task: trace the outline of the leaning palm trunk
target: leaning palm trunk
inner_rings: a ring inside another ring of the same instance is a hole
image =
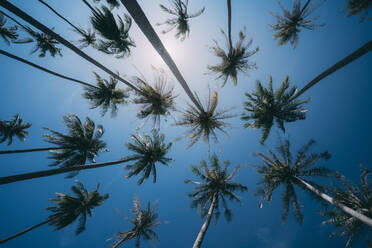
[[[112,248],[116,248],[120,246],[121,244],[134,238],[134,235],[129,234],[127,235],[122,239],[118,241],[118,242],[114,244]]]
[[[291,101],[295,99],[301,95],[307,90],[316,84],[321,80],[340,69],[346,65],[352,62],[362,56],[366,54],[372,50],[372,40],[371,40],[355,51],[332,66],[323,72],[315,78],[304,87],[295,95],[288,101]]]
[[[42,151],[59,150],[66,149],[66,147],[50,147],[46,148],[38,148],[30,149],[14,150],[2,150],[1,149],[0,154],[9,154],[20,153],[37,152]]]
[[[209,226],[211,220],[215,205],[217,197],[216,193],[213,197],[210,207],[208,211],[207,217],[201,228],[199,233],[194,243],[193,248],[199,248],[201,245],[204,238],[206,232]]]
[[[326,194],[321,192],[317,189],[305,181],[298,177],[295,178],[308,188],[306,189],[308,189],[332,205],[337,207],[339,208],[346,213],[354,217],[363,222],[371,227],[372,227],[372,219],[342,204],[335,202],[332,197],[331,197]]]
[[[4,243],[15,238],[20,236],[26,233],[43,225],[48,223],[51,220],[49,219],[46,220],[40,223],[30,227],[20,232],[10,236],[4,239],[0,240],[0,244]]]
[[[91,10],[92,11],[97,14],[99,14],[97,12],[86,0],[82,0]]]
[[[4,177],[0,177],[0,185],[26,180],[44,177],[54,175],[60,174],[68,172],[84,170],[98,168],[123,163],[137,159],[137,156],[132,156],[134,157],[130,157],[115,161],[100,163],[91,164],[85,165],[77,165],[69,167],[65,167],[54,169],[47,170],[28,173]]]
[[[139,27],[146,37],[150,42],[154,48],[159,54],[172,72],[183,88],[191,100],[199,110],[203,110],[199,103],[196,99],[176,65],[153,28],[139,5],[136,0],[121,0],[122,3],[126,8]]]
[[[83,81],[66,76],[55,72],[48,69],[40,66],[29,61],[12,54],[0,49],[0,54],[4,55],[8,57],[24,63],[31,66],[48,73],[61,78],[75,82],[80,84],[84,86],[92,87],[98,89],[100,89],[99,88],[93,85]]]
[[[227,0],[228,16],[228,32],[229,48],[229,54],[231,54],[233,49],[232,46],[231,29],[231,21],[232,23],[231,17],[232,19],[231,14],[231,0]]]
[[[36,28],[48,35],[52,37],[60,43],[67,47],[80,56],[89,62],[93,64],[110,75],[114,78],[120,81],[136,91],[142,94],[144,93],[129,82],[122,78],[117,74],[112,71],[85,53],[68,41],[44,25],[39,22],[35,19],[23,11],[6,0],[0,0],[0,6],[1,6],[16,15],[20,18],[29,23]]]

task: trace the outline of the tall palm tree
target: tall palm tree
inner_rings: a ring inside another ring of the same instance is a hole
[[[0,15],[0,35],[5,42],[6,42],[9,46],[11,42],[18,39],[18,35],[16,31],[18,29],[17,26],[6,26],[7,22],[7,20],[1,12]]]
[[[151,171],[153,174],[154,180],[156,180],[156,170],[155,166],[157,161],[165,165],[173,159],[164,157],[169,150],[171,145],[172,144],[164,144],[164,135],[158,135],[156,131],[152,131],[154,132],[152,140],[146,133],[145,135],[136,137],[133,135],[130,137],[134,140],[133,144],[129,142],[127,143],[128,149],[134,152],[135,154],[124,157],[118,160],[100,163],[76,165],[54,169],[21,174],[3,177],[0,177],[0,185],[15,182],[60,174],[70,172],[75,173],[75,174],[82,170],[94,169],[114,165],[121,164],[132,161],[136,161],[135,163],[126,168],[132,170],[125,176],[128,177],[138,174],[143,171],[142,177],[139,181],[140,184],[145,178],[149,177]]]
[[[291,201],[297,222],[302,223],[303,219],[302,208],[296,194],[294,186],[297,186],[312,194],[315,199],[322,200],[332,205],[336,206],[343,211],[362,221],[372,227],[372,219],[334,199],[321,191],[324,187],[304,178],[327,177],[331,176],[331,171],[325,167],[316,165],[319,159],[327,160],[331,157],[327,150],[321,153],[315,153],[307,154],[316,141],[310,140],[308,144],[304,146],[297,153],[296,159],[293,161],[292,155],[290,149],[290,144],[288,140],[282,141],[280,138],[280,143],[277,149],[279,156],[269,150],[270,157],[258,152],[257,154],[263,161],[264,165],[253,165],[256,169],[258,173],[263,175],[263,179],[258,184],[263,186],[257,190],[256,194],[262,196],[264,200],[270,202],[274,191],[282,184],[285,188],[282,198],[284,211],[282,217],[283,224],[287,219]]]
[[[361,13],[364,11],[360,20],[360,22],[362,22],[367,18],[368,14],[372,7],[372,2],[368,0],[347,0],[346,8],[347,14],[348,17],[360,14]],[[372,18],[372,16],[371,16],[367,19],[371,20]]]
[[[0,143],[2,143],[8,140],[7,146],[11,145],[13,141],[13,137],[16,136],[20,141],[24,141],[25,140],[28,133],[28,132],[24,130],[27,129],[31,127],[31,123],[26,123],[24,124],[22,119],[20,118],[18,114],[14,115],[12,120],[8,121],[4,120],[0,120]]]
[[[189,19],[194,18],[199,16],[204,12],[205,8],[206,7],[204,7],[195,13],[193,14],[189,14],[188,11],[188,0],[182,1],[184,0],[173,0],[170,2],[171,5],[172,6],[168,8],[161,4],[160,5],[161,9],[171,15],[172,15],[172,18],[168,19],[163,23],[157,23],[157,25],[161,25],[165,24],[169,26],[168,29],[162,31],[163,34],[167,33],[171,31],[175,28],[177,28],[177,32],[175,36],[176,38],[180,38],[182,42],[188,36],[190,32],[189,23],[188,24]]]
[[[133,141],[133,143],[128,142],[126,145],[129,150],[137,153],[132,156],[136,158],[136,162],[125,167],[126,170],[129,170],[129,173],[125,175],[126,179],[136,175],[143,173],[137,182],[140,186],[146,178],[147,179],[152,172],[153,179],[153,183],[155,183],[157,178],[156,167],[157,162],[167,166],[172,160],[171,158],[165,157],[169,151],[173,143],[166,143],[164,134],[159,134],[158,130],[152,130],[152,137],[144,133],[142,137],[138,132],[137,136],[131,134],[131,138]]]
[[[132,22],[131,18],[127,15],[124,15],[124,20],[118,15],[118,24],[117,24],[114,16],[109,8],[102,6],[102,11],[98,9],[92,13],[91,22],[96,31],[105,39],[103,40],[99,40],[99,43],[97,43],[97,48],[101,51],[107,54],[115,54],[117,58],[121,58],[130,54],[130,47],[136,45],[133,41],[129,36],[129,32]]]
[[[245,94],[248,99],[244,104],[245,105],[244,110],[247,112],[242,115],[241,119],[245,121],[253,121],[244,124],[244,128],[257,128],[262,129],[262,136],[260,141],[261,145],[265,142],[275,121],[280,129],[285,132],[284,122],[293,122],[299,120],[304,120],[306,117],[306,108],[302,105],[306,103],[311,99],[299,101],[301,100],[296,100],[288,101],[296,94],[297,90],[296,86],[289,87],[289,79],[288,75],[275,92],[272,86],[272,76],[270,76],[269,84],[267,88],[264,88],[258,79],[256,83],[256,91],[250,94],[245,92]]]
[[[101,107],[101,116],[104,116],[109,109],[111,109],[111,117],[116,116],[118,109],[118,104],[124,104],[128,101],[125,100],[130,96],[127,92],[121,89],[116,87],[118,82],[118,80],[110,76],[110,81],[103,79],[96,73],[94,73],[96,77],[97,85],[99,87],[85,87],[85,92],[83,95],[83,97],[89,100],[91,104],[91,109],[98,108],[96,107]]]
[[[284,8],[280,1],[277,0],[278,3],[283,12],[283,16],[272,12],[269,12],[276,18],[277,24],[270,24],[270,26],[273,30],[275,32],[274,37],[275,39],[279,39],[278,44],[283,45],[289,41],[294,49],[297,46],[299,38],[298,33],[301,32],[302,28],[312,30],[316,29],[317,27],[321,27],[325,25],[324,23],[314,23],[314,21],[318,19],[318,17],[312,18],[308,18],[311,14],[325,2],[325,0],[322,0],[317,6],[313,3],[310,4],[311,0],[307,0],[304,6],[301,9],[301,0],[293,0],[292,12]]]
[[[149,241],[154,239],[158,241],[158,237],[156,233],[153,229],[157,226],[164,223],[164,222],[157,221],[158,215],[155,211],[157,207],[157,201],[151,208],[150,201],[147,202],[147,205],[143,210],[139,199],[140,198],[136,197],[134,199],[134,209],[130,210],[134,214],[134,218],[131,218],[125,215],[127,220],[134,225],[132,229],[125,232],[121,232],[117,233],[114,237],[108,240],[114,240],[112,247],[116,248],[128,241],[135,239],[135,247],[140,248],[140,239],[142,238]]]
[[[336,203],[340,203],[351,208],[364,215],[372,219],[372,184],[370,178],[369,179],[370,172],[366,167],[361,166],[362,171],[361,176],[361,181],[359,186],[346,181],[343,176],[337,175],[340,182],[344,185],[346,190],[344,190],[339,187],[334,188],[330,190]],[[358,219],[344,212],[335,206],[333,209],[327,209],[319,213],[328,219],[322,222],[325,224],[335,224],[336,230],[330,234],[331,238],[338,234],[343,237],[348,237],[348,239],[345,248],[351,247],[352,243],[355,238],[365,238],[367,242],[368,247],[372,247],[372,241],[368,237],[372,231],[371,227],[367,225]]]
[[[105,200],[109,198],[108,194],[101,195],[98,191],[99,187],[99,183],[95,190],[89,193],[84,186],[80,181],[76,180],[77,186],[73,185],[71,189],[75,196],[73,196],[63,193],[56,193],[57,198],[49,200],[57,206],[52,206],[45,208],[53,213],[44,221],[23,231],[8,237],[2,240],[0,240],[0,244],[8,241],[24,234],[32,230],[45,224],[55,226],[54,232],[55,231],[59,230],[73,223],[77,219],[79,218],[78,222],[78,226],[76,232],[76,236],[85,230],[86,222],[87,215],[92,216],[92,210],[97,207],[102,205]]]
[[[199,167],[195,166],[191,167],[193,173],[201,179],[202,181],[185,180],[185,183],[191,183],[196,185],[194,192],[188,195],[193,199],[191,206],[193,208],[200,208],[201,217],[207,216],[195,241],[193,248],[199,248],[201,245],[213,215],[216,221],[220,215],[219,206],[221,202],[225,210],[224,213],[226,220],[231,221],[232,213],[227,205],[226,198],[232,201],[236,201],[241,204],[239,197],[233,192],[237,191],[244,192],[248,190],[248,188],[240,183],[232,182],[232,179],[240,168],[238,165],[232,172],[228,172],[230,164],[228,160],[224,162],[225,166],[223,168],[217,156],[213,155],[210,159],[210,164],[209,169],[205,160],[202,160]]]
[[[116,73],[115,73],[85,53],[68,41],[35,19],[23,11],[6,0],[0,2],[0,6],[1,6],[16,15],[41,31],[51,36],[60,43],[72,50],[72,51],[86,60],[99,68],[128,86],[134,90],[140,92],[136,87],[126,80],[122,78]],[[87,3],[86,0],[82,1]]]
[[[153,28],[141,8],[138,4],[136,0],[120,0],[135,21],[146,37],[150,42],[154,48],[162,58],[172,72],[183,88],[191,100],[199,110],[203,109],[202,107],[193,94],[190,89],[175,63],[171,57]]]
[[[206,109],[203,108],[200,110],[190,104],[187,103],[188,109],[179,112],[182,114],[181,120],[177,121],[175,125],[189,127],[189,130],[184,134],[191,139],[188,145],[189,148],[198,141],[202,137],[204,141],[208,141],[208,147],[210,143],[210,136],[212,136],[215,142],[218,143],[218,139],[216,133],[216,129],[228,136],[227,132],[224,129],[232,126],[222,120],[226,119],[231,118],[235,116],[234,114],[228,114],[226,113],[233,109],[233,108],[217,111],[216,109],[218,101],[218,93],[215,91],[212,97],[210,95],[210,89],[209,91],[209,95],[207,99]],[[200,99],[196,95],[198,103],[202,106]]]

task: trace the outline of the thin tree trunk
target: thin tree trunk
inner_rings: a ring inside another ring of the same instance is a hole
[[[370,40],[361,47],[352,53],[335,64],[320,74],[315,78],[311,81],[304,87],[294,96],[287,102],[289,102],[295,99],[301,95],[307,90],[313,86],[326,77],[340,69],[346,65],[352,62],[362,56],[366,54],[372,50],[372,40]]]
[[[215,192],[210,207],[208,211],[207,217],[201,228],[197,237],[194,243],[193,248],[200,248],[201,245],[205,235],[210,223],[214,209],[217,198],[217,196]]]
[[[0,10],[0,14],[4,15],[5,16],[17,24],[24,29],[27,30],[26,26],[22,24],[14,18],[8,15],[4,12]]]
[[[98,14],[96,10],[85,0],[82,0],[91,10],[93,12],[97,14]]]
[[[51,147],[47,148],[39,148],[31,149],[15,150],[0,150],[0,154],[8,154],[21,153],[34,152],[45,151],[54,150],[58,150],[67,149],[64,147]]]
[[[199,110],[204,110],[200,104],[196,99],[176,65],[175,63],[162,43],[159,37],[153,28],[139,5],[136,0],[121,0],[122,3],[126,8],[139,27],[146,37],[150,42],[154,48],[159,54],[172,72],[183,88],[191,100]]]
[[[31,66],[48,73],[61,78],[75,82],[81,84],[81,85],[90,87],[94,88],[99,89],[99,88],[93,85],[86,82],[69,77],[55,72],[40,66],[33,63],[29,61],[12,54],[0,49],[0,54],[4,55],[8,57],[24,63]]]
[[[20,18],[29,23],[36,28],[48,35],[52,37],[60,43],[67,47],[80,56],[89,62],[93,64],[113,77],[117,79],[131,88],[143,95],[144,93],[139,89],[133,85],[129,82],[125,80],[115,73],[85,53],[68,41],[44,25],[39,22],[35,19],[23,11],[6,0],[0,0],[0,6],[1,6],[16,15]]]
[[[1,244],[13,239],[26,233],[43,225],[48,223],[50,220],[48,219],[40,223],[26,229],[20,232],[10,236],[4,239],[0,240],[0,244]]]
[[[47,170],[28,173],[4,177],[0,177],[0,185],[26,180],[44,177],[60,174],[73,171],[78,171],[91,169],[103,167],[118,164],[124,163],[129,161],[137,159],[137,157],[130,157],[128,158],[115,161],[100,163],[91,164],[83,165],[77,165],[73,166]]]
[[[233,53],[232,52],[233,47],[232,46],[231,28],[231,21],[232,23],[231,17],[232,19],[231,14],[231,0],[227,0],[228,16],[228,31],[229,47],[229,54]]]
[[[295,178],[298,180],[310,190],[323,199],[334,206],[338,207],[339,208],[346,213],[358,219],[371,227],[372,227],[372,219],[348,207],[342,204],[335,202],[332,197],[328,196],[327,194],[323,193],[302,179],[298,177]]]
[[[302,9],[299,15],[300,16],[301,16],[308,5],[311,1],[312,0],[308,0]]]
[[[118,241],[118,242],[114,244],[112,248],[116,248],[118,247],[123,243],[127,241],[132,239],[133,237],[133,235],[127,235],[122,239]]]

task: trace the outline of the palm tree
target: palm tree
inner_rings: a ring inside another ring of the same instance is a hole
[[[334,195],[334,199],[336,203],[340,203],[351,208],[364,215],[372,219],[372,185],[369,177],[370,171],[361,165],[361,169],[362,169],[360,186],[357,186],[346,181],[343,176],[337,175],[340,182],[345,186],[346,190],[343,190],[338,187],[330,190],[332,195]],[[367,242],[368,247],[372,247],[372,240],[368,239],[369,234],[372,230],[370,226],[367,225],[358,219],[344,212],[335,206],[333,209],[327,209],[319,213],[328,219],[321,224],[333,224],[336,226],[336,230],[330,234],[331,238],[338,234],[343,237],[348,237],[348,239],[345,248],[351,247],[354,238],[360,237],[365,237]]]
[[[181,42],[182,41],[189,35],[190,31],[189,26],[189,22],[188,24],[189,19],[194,18],[199,16],[204,12],[205,8],[206,7],[204,7],[195,13],[193,14],[189,14],[188,11],[188,0],[182,1],[184,0],[173,0],[170,2],[172,6],[169,8],[165,7],[164,5],[160,4],[161,9],[171,15],[172,15],[172,18],[168,19],[163,23],[157,23],[157,25],[161,25],[165,24],[169,26],[168,30],[163,30],[162,33],[164,34],[169,32],[175,28],[177,27],[177,32],[175,36],[177,38],[181,38]]]
[[[372,8],[372,2],[368,0],[348,0],[347,3],[346,7],[346,11],[349,13],[347,15],[348,17],[352,16],[357,15],[363,12],[364,11],[360,20],[360,22],[362,22],[367,18],[369,10]],[[367,19],[371,20],[372,18],[371,16]]]
[[[293,122],[299,120],[304,120],[306,117],[306,108],[302,105],[306,103],[311,99],[303,100],[304,101],[296,100],[288,101],[297,93],[297,89],[294,85],[289,89],[289,77],[287,76],[278,89],[274,92],[272,85],[272,77],[270,76],[269,84],[267,88],[264,88],[258,79],[256,83],[256,91],[251,94],[245,92],[245,94],[249,101],[244,102],[244,109],[247,113],[242,115],[241,119],[245,121],[253,120],[243,125],[246,128],[258,128],[262,129],[262,136],[260,141],[261,145],[265,142],[275,121],[280,129],[285,132],[284,122]]]
[[[319,190],[322,189],[326,190],[326,188],[311,181],[303,178],[324,177],[329,177],[332,171],[325,167],[316,165],[319,159],[327,160],[331,157],[327,150],[321,153],[315,153],[307,154],[316,141],[310,140],[303,148],[298,151],[295,161],[293,161],[290,149],[290,144],[288,140],[282,141],[280,138],[280,143],[277,149],[279,156],[269,150],[271,158],[261,153],[256,153],[263,161],[265,165],[251,165],[257,169],[257,173],[262,174],[263,178],[258,184],[263,186],[257,190],[256,194],[262,196],[264,200],[270,202],[274,191],[282,184],[285,188],[282,198],[284,211],[282,216],[283,224],[287,219],[291,201],[296,219],[300,224],[303,221],[302,208],[296,194],[294,186],[297,186],[312,194],[315,199],[324,201],[339,208],[343,211],[362,221],[372,227],[372,219],[341,203]]]
[[[172,72],[183,88],[191,100],[199,110],[203,109],[202,107],[193,94],[179,70],[158,36],[141,8],[138,4],[136,0],[121,0],[122,3],[126,8],[146,37],[150,42],[154,48],[162,58]]]
[[[199,248],[203,240],[210,223],[212,216],[214,215],[216,222],[220,214],[219,207],[221,201],[225,210],[224,214],[227,221],[231,221],[232,213],[228,207],[226,202],[226,198],[232,201],[236,201],[241,204],[239,197],[233,192],[237,191],[244,192],[248,190],[248,188],[239,183],[233,182],[231,181],[232,179],[240,168],[238,165],[231,173],[228,172],[230,164],[228,160],[224,162],[225,165],[223,169],[217,156],[213,155],[210,159],[210,164],[209,169],[205,160],[202,160],[199,167],[195,166],[191,167],[193,173],[203,181],[201,182],[190,180],[185,180],[185,183],[191,183],[196,185],[194,192],[188,195],[193,199],[191,206],[193,208],[200,208],[201,218],[207,216],[195,241],[193,248]]]
[[[111,9],[118,8],[120,7],[120,4],[118,0],[106,0],[107,4],[109,5]]]
[[[84,186],[80,181],[76,180],[77,186],[73,185],[71,189],[75,196],[73,196],[63,193],[56,193],[57,198],[49,200],[57,206],[52,206],[45,208],[53,213],[44,221],[23,231],[13,235],[0,241],[0,244],[8,241],[26,233],[32,230],[45,224],[55,226],[54,232],[55,231],[59,230],[73,223],[77,219],[79,218],[78,222],[78,226],[76,232],[76,236],[85,230],[85,228],[87,215],[92,216],[92,210],[97,207],[102,205],[105,200],[109,198],[109,194],[102,195],[98,192],[99,184],[97,186],[95,190],[89,193]]]
[[[130,54],[130,47],[136,45],[130,37],[128,33],[132,23],[131,19],[128,15],[124,15],[124,20],[118,15],[119,24],[117,24],[115,19],[112,13],[108,7],[102,6],[103,12],[97,8],[95,12],[92,12],[91,22],[96,31],[106,40],[100,40],[97,45],[97,49],[107,54],[115,54],[117,58],[121,58]]]
[[[153,123],[152,127],[155,128],[155,127],[160,128],[160,120],[162,116],[170,115],[170,111],[175,111],[174,100],[177,96],[173,96],[173,87],[167,87],[167,80],[166,76],[164,72],[160,70],[160,72],[155,74],[154,87],[153,87],[143,79],[139,77],[135,78],[136,83],[137,87],[144,93],[138,94],[137,93],[137,97],[132,101],[136,104],[140,104],[141,105],[139,113],[137,115],[138,118],[145,119],[145,123],[150,117]]]
[[[115,73],[88,55],[59,35],[55,33],[55,32],[39,22],[35,19],[6,0],[0,1],[0,5],[4,8],[13,13],[22,19],[28,22],[33,26],[37,28],[46,34],[52,37],[60,43],[72,50],[72,51],[99,68],[128,86],[138,92],[140,92],[136,87],[126,80],[122,78],[116,73]],[[87,3],[86,0],[83,0],[83,2]]]
[[[153,183],[155,183],[157,178],[156,167],[156,163],[158,162],[164,165],[169,165],[167,164],[173,160],[171,158],[165,157],[169,151],[173,143],[166,143],[164,134],[160,135],[157,130],[152,130],[152,138],[144,133],[142,137],[138,132],[137,136],[131,134],[131,138],[133,141],[133,143],[128,142],[126,145],[129,150],[135,152],[136,154],[131,156],[135,157],[136,162],[127,166],[124,168],[130,172],[124,176],[127,178],[129,178],[142,172],[142,174],[139,180],[137,181],[138,185],[141,185],[145,179],[149,178],[149,177],[152,172],[153,179]]]
[[[326,24],[322,23],[314,23],[314,21],[318,19],[318,17],[312,18],[307,18],[326,1],[322,0],[318,5],[313,4],[315,3],[310,4],[311,0],[307,0],[304,6],[301,9],[301,0],[293,0],[292,12],[284,8],[280,1],[278,0],[277,1],[283,12],[283,17],[278,14],[271,12],[270,13],[276,18],[277,22],[276,24],[270,24],[270,26],[273,30],[275,32],[274,37],[275,39],[279,39],[278,44],[283,45],[289,41],[294,49],[297,46],[299,38],[298,34],[302,28],[313,30]]]
[[[5,42],[9,45],[10,45],[10,42],[14,42],[13,41],[18,39],[18,35],[16,31],[18,29],[17,26],[10,26],[6,27],[7,21],[7,20],[1,12],[0,14],[0,35]]]
[[[66,167],[66,166],[55,169],[34,172],[2,177],[0,177],[0,185],[15,182],[60,174],[68,172],[71,172],[75,174],[82,170],[94,169],[108,166],[120,164],[136,160],[136,162],[125,168],[132,170],[126,176],[127,178],[138,174],[143,170],[142,178],[137,182],[142,183],[145,178],[149,177],[150,173],[153,172],[154,182],[156,179],[156,170],[155,166],[157,161],[165,165],[173,159],[164,157],[171,147],[171,143],[167,144],[164,143],[164,135],[160,135],[155,131],[154,131],[152,140],[148,135],[144,134],[143,137],[139,135],[138,136],[130,135],[134,142],[133,144],[129,142],[127,144],[128,149],[134,152],[135,154],[127,156],[118,160],[100,163],[88,164],[74,165]]]
[[[210,135],[214,138],[215,143],[218,143],[218,139],[216,135],[216,129],[228,136],[227,132],[224,129],[232,126],[222,120],[234,117],[235,115],[226,113],[233,109],[233,108],[217,111],[216,110],[217,105],[218,101],[218,95],[215,91],[212,98],[211,98],[209,89],[209,95],[207,99],[206,109],[203,108],[200,110],[191,105],[187,103],[188,109],[179,112],[183,115],[182,116],[181,120],[176,122],[176,125],[181,126],[186,126],[190,128],[185,134],[185,136],[189,136],[191,140],[188,145],[189,148],[198,141],[202,136],[204,141],[208,141],[208,147],[210,143]],[[202,105],[199,98],[197,96],[197,100],[202,107]]]
[[[98,108],[96,107],[101,107],[102,111],[101,112],[101,116],[105,115],[109,108],[111,109],[111,115],[112,117],[116,115],[118,110],[118,104],[124,104],[128,101],[125,100],[130,96],[127,92],[121,89],[116,87],[118,80],[110,76],[110,81],[103,79],[96,73],[95,74],[98,87],[86,87],[83,97],[87,99],[91,102],[91,109]]]
[[[158,241],[159,240],[157,234],[152,229],[161,224],[164,224],[164,222],[157,221],[158,215],[155,211],[157,207],[157,201],[151,208],[149,200],[147,203],[147,207],[143,209],[142,208],[139,198],[135,196],[134,201],[134,209],[131,210],[135,217],[131,218],[125,215],[127,220],[134,225],[132,229],[125,232],[121,232],[117,233],[114,237],[108,240],[114,240],[112,247],[115,248],[119,247],[122,244],[131,240],[136,239],[135,247],[140,248],[140,239],[142,238],[149,241],[154,239]]]
[[[22,119],[20,118],[18,114],[14,115],[12,120],[8,121],[4,120],[0,120],[0,143],[2,143],[8,140],[7,146],[11,145],[13,141],[13,137],[16,136],[20,141],[24,141],[25,140],[28,133],[28,132],[24,130],[27,129],[31,127],[31,123],[26,123],[24,124]]]

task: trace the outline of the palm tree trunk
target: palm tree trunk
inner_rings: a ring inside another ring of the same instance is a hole
[[[93,12],[96,14],[98,14],[96,10],[85,0],[82,0],[91,10]]]
[[[0,14],[4,15],[5,16],[17,24],[24,29],[27,29],[25,25],[22,24],[18,21],[12,17],[8,15],[4,12],[0,10]]]
[[[97,168],[124,163],[133,160],[137,159],[137,157],[130,157],[120,160],[101,163],[90,164],[84,165],[77,165],[69,167],[65,167],[54,169],[47,170],[28,173],[4,177],[0,177],[0,185],[26,180],[44,177],[60,174],[73,171],[78,171]]]
[[[323,72],[311,81],[304,87],[295,95],[287,102],[289,102],[295,99],[301,95],[307,90],[316,84],[321,80],[340,69],[346,65],[352,62],[362,56],[366,54],[372,50],[372,40],[370,40],[361,47],[352,53],[335,64]]]
[[[306,8],[311,1],[312,0],[308,0],[302,9],[299,15],[300,16],[302,16],[303,13]]]
[[[200,248],[201,245],[205,235],[210,223],[214,209],[217,198],[217,196],[215,192],[210,207],[208,211],[207,217],[201,228],[199,233],[194,243],[193,248]]]
[[[118,247],[123,243],[127,241],[132,239],[133,238],[135,237],[132,235],[127,235],[122,239],[118,241],[118,242],[114,244],[112,248],[116,248]]]
[[[228,16],[228,32],[229,48],[229,54],[233,53],[232,52],[232,45],[231,28],[231,21],[232,23],[231,18],[232,18],[231,15],[231,0],[227,0]]]
[[[0,54],[4,55],[8,57],[19,61],[31,66],[48,73],[61,78],[75,82],[85,86],[94,88],[99,89],[99,88],[93,85],[86,82],[69,77],[55,72],[40,66],[33,63],[29,61],[12,54],[0,49]]]
[[[122,3],[126,8],[139,27],[146,37],[150,42],[154,48],[162,58],[172,72],[183,88],[191,100],[199,110],[204,110],[200,104],[196,99],[176,65],[153,28],[139,5],[136,0],[121,0]]]
[[[20,18],[29,23],[36,28],[48,35],[52,37],[60,43],[67,47],[80,56],[89,62],[93,64],[113,77],[117,79],[131,88],[140,93],[144,94],[143,92],[129,82],[125,80],[115,73],[85,53],[68,41],[44,25],[39,22],[35,19],[23,11],[6,0],[0,0],[0,6],[1,6],[16,15]]]
[[[24,234],[45,224],[46,224],[51,220],[49,219],[46,220],[40,223],[30,227],[20,232],[10,236],[4,239],[0,240],[0,244],[4,243],[8,241]]]
[[[295,178],[302,183],[304,185],[311,191],[332,205],[337,207],[339,208],[346,213],[354,217],[363,222],[371,227],[372,227],[372,219],[348,207],[342,204],[335,202],[332,197],[328,196],[327,194],[323,193],[302,179],[298,177]]]
[[[15,150],[0,150],[0,154],[7,154],[22,153],[33,152],[44,151],[55,150],[59,150],[66,149],[66,147],[51,147],[47,148],[39,148],[31,149]]]

